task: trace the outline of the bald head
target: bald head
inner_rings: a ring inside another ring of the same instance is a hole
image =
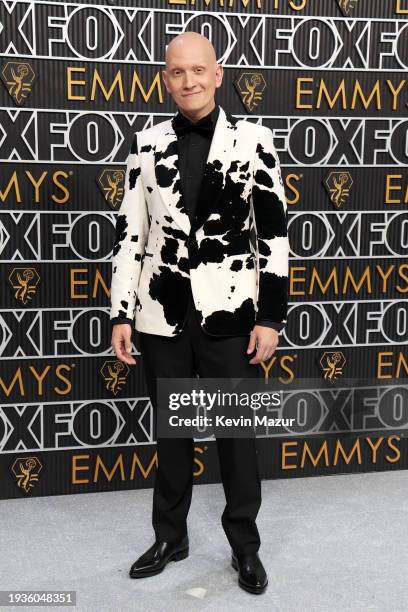
[[[204,59],[205,58],[209,65],[216,66],[216,54],[213,46],[209,39],[199,33],[190,31],[192,32],[185,32],[173,38],[167,47],[165,59],[166,63],[166,68],[169,69],[169,65],[180,57],[190,57],[198,55]]]

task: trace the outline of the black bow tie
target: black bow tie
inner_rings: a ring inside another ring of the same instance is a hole
[[[173,128],[178,137],[186,134],[190,132],[194,132],[199,133],[207,137],[211,137],[213,134],[214,128],[212,120],[210,114],[204,117],[195,123],[191,121],[181,113],[179,111],[174,117],[172,121]]]

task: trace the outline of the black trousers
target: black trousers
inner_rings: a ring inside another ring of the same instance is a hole
[[[154,409],[157,401],[156,378],[191,378],[196,376],[221,378],[236,377],[258,377],[257,365],[248,363],[253,354],[246,354],[249,336],[214,337],[206,334],[200,326],[194,304],[190,295],[190,307],[183,330],[176,338],[138,332],[138,347],[142,356],[148,390]],[[255,522],[261,503],[261,485],[257,457],[256,442],[254,438],[216,438],[220,469],[226,502],[221,521],[227,538],[233,550],[238,553],[252,553],[258,551],[261,539]],[[156,538],[170,542],[180,540],[187,532],[187,517],[191,502],[193,482],[194,450],[194,438],[157,438],[158,466],[155,478],[153,497],[152,522]]]

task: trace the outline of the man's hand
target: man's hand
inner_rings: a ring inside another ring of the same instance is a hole
[[[136,360],[131,355],[131,340],[132,332],[131,325],[127,323],[122,323],[113,325],[111,344],[118,359],[130,365],[132,364],[136,364]]]
[[[265,361],[271,357],[275,351],[279,341],[279,336],[278,331],[272,328],[258,325],[255,325],[251,332],[250,339],[247,350],[247,353],[252,353],[257,347],[257,354],[248,362],[251,364],[258,364],[262,361]]]

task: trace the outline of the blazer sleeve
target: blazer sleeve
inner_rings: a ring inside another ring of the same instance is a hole
[[[275,329],[276,331],[280,331],[284,328],[285,324],[286,323],[278,323],[271,321],[268,319],[257,319],[254,324],[267,327]]]
[[[256,236],[258,271],[258,289],[256,315],[257,320],[268,320],[277,323],[282,330],[287,321],[289,255],[289,245],[287,227],[287,206],[279,159],[274,147],[272,131],[265,126],[259,126],[259,130],[254,167],[252,195],[253,216]]]
[[[141,179],[140,164],[137,140],[137,133],[135,133],[127,160],[124,191],[124,197],[117,215],[112,263],[111,297],[111,305],[110,318],[111,322],[118,318],[125,318],[133,322],[135,313],[138,285],[141,271],[142,261],[150,225],[148,211]]]

